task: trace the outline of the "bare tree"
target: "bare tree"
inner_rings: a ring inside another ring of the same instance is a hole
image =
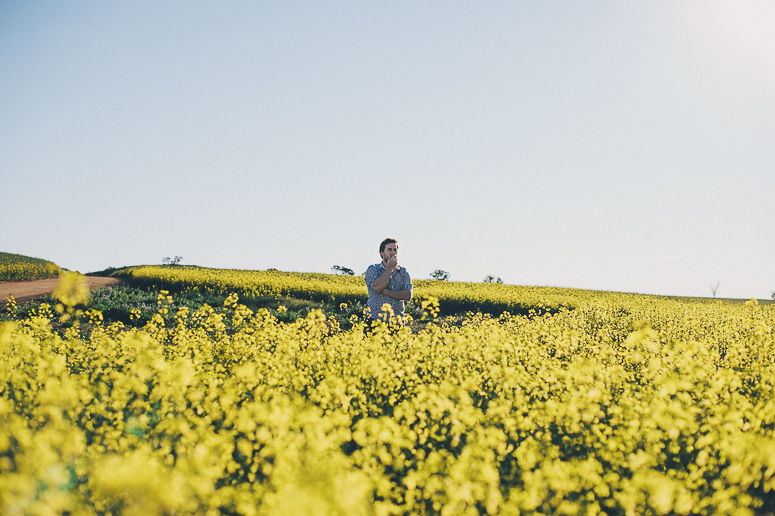
[[[711,283],[710,288],[712,292],[713,298],[716,298],[717,291],[720,285],[720,281],[716,280],[718,281],[714,284],[716,285],[712,284]]]

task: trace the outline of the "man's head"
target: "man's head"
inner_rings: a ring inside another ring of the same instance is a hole
[[[397,255],[398,247],[397,240],[392,238],[387,238],[381,242],[379,250],[381,258],[386,261],[392,256]]]

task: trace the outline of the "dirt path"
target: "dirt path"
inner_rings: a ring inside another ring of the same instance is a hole
[[[0,283],[0,303],[4,304],[11,293],[17,301],[27,300],[34,297],[50,294],[56,289],[59,279],[48,279],[31,281],[11,282],[6,282]],[[87,284],[91,289],[119,284],[123,281],[116,278],[96,277],[86,276]]]

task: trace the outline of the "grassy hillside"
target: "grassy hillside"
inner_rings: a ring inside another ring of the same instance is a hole
[[[56,277],[62,273],[62,269],[57,265],[47,260],[9,253],[0,252],[0,281],[14,281]]]
[[[123,278],[134,286],[166,289],[175,292],[197,291],[202,293],[237,294],[243,299],[292,297],[326,303],[330,305],[366,303],[367,291],[362,277],[293,272],[217,269],[192,266],[138,266],[124,268],[114,271],[111,276]],[[487,283],[477,283],[424,280],[414,280],[414,300],[417,305],[422,299],[437,298],[441,314],[480,312],[498,315],[506,311],[511,314],[556,313],[564,309],[571,310],[591,302],[628,304],[636,300],[660,301],[666,297],[551,287],[533,287]]]

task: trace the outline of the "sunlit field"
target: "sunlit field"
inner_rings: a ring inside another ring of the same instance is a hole
[[[148,300],[132,290],[120,293],[135,304],[124,323],[93,308],[77,277],[68,275],[54,300],[27,308],[6,304],[0,337],[0,514],[372,515],[665,514],[775,514],[775,307],[758,303],[688,302],[650,296],[484,284],[418,282],[411,324],[367,331],[355,306],[366,298],[362,278],[156,266],[121,272],[137,286],[157,287],[151,315],[143,311]],[[306,297],[320,304],[291,319],[283,302]],[[195,291],[222,293],[219,304],[193,305],[182,297]],[[275,299],[271,307],[247,306],[250,298]]]
[[[218,269],[190,266],[137,266],[116,270],[112,275],[129,281],[135,285],[156,288],[164,288],[174,292],[194,291],[227,294],[235,293],[244,298],[276,298],[287,296],[314,300],[331,304],[366,302],[367,294],[363,277],[326,274],[283,272],[272,269],[265,271]],[[506,312],[513,314],[530,314],[550,312],[574,308],[592,298],[621,304],[643,299],[643,297],[630,294],[547,287],[531,287],[490,283],[474,283],[425,280],[413,280],[415,298],[433,297],[438,301],[441,312],[448,314],[471,312],[485,312],[497,315]]]
[[[29,257],[10,253],[0,252],[0,281],[14,281],[47,278],[54,278],[62,273],[62,269],[52,262],[42,259]]]

